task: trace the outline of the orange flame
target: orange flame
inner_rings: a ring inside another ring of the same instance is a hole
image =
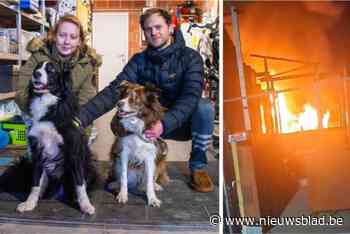
[[[317,129],[318,127],[318,115],[317,110],[307,103],[307,104],[304,105],[304,112],[300,113],[298,117],[298,119],[299,125],[302,130],[310,130]]]
[[[269,73],[272,77],[273,76],[277,74],[276,70],[272,69],[270,69]]]
[[[289,110],[283,93],[279,93],[277,103],[278,108],[280,117],[280,133],[288,133],[300,131],[310,130],[317,129],[319,126],[318,114],[316,109],[311,105],[307,103],[304,106],[304,111],[298,114],[292,113]],[[330,116],[330,112],[328,111],[323,114],[322,121],[322,128],[328,128],[328,124]]]

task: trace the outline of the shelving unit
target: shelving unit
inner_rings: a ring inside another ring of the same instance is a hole
[[[17,41],[20,42],[22,37],[22,29],[29,31],[39,31],[42,33],[46,31],[49,27],[49,24],[45,20],[45,0],[41,7],[41,12],[42,18],[36,18],[33,14],[29,14],[21,11],[19,5],[11,5],[2,0],[0,0],[0,27],[9,28],[17,28]],[[22,61],[26,61],[23,57],[22,52],[21,43],[18,43],[18,54],[8,53],[0,53],[0,64],[18,64],[19,68],[22,64]],[[13,98],[16,92],[11,92],[9,93],[0,93],[0,100],[11,98]]]
[[[7,93],[0,93],[0,101],[3,100],[10,99],[15,97],[16,92],[9,92]]]
[[[16,17],[20,14],[22,19],[21,26],[22,24],[22,29],[24,29],[32,31],[37,31],[42,30],[43,27],[46,28],[50,27],[48,23],[42,19],[36,18],[32,15],[21,11],[19,10],[19,6],[11,6],[8,4],[4,2],[0,1],[0,19],[6,23],[4,24],[8,23],[7,27],[8,26],[11,27],[15,27],[17,26]]]
[[[9,62],[9,63],[12,62],[17,62],[19,58],[20,57],[16,54],[6,53],[0,53],[0,61]]]

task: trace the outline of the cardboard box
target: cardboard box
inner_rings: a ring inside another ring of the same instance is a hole
[[[27,44],[35,37],[38,36],[40,36],[40,33],[36,32],[31,32],[23,30],[22,31],[22,36],[21,40],[22,54],[24,59],[27,59],[30,55],[30,54],[26,49]],[[18,44],[17,29],[15,28],[10,28],[8,29],[9,45],[9,52],[12,53],[18,54]]]
[[[9,53],[9,39],[8,30],[5,28],[0,28],[0,53]]]

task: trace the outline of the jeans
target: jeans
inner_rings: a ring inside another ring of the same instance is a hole
[[[214,113],[214,109],[212,105],[209,100],[201,98],[195,110],[187,122],[186,122],[179,128],[167,134],[161,136],[165,139],[170,139],[179,141],[183,141],[192,140],[192,150],[189,162],[189,167],[192,173],[195,170],[201,169],[207,166],[207,152],[210,141],[212,136],[213,130]]]

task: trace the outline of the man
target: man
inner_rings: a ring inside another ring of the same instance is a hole
[[[191,180],[190,184],[193,189],[200,192],[209,192],[213,190],[213,184],[205,169],[207,165],[207,158],[206,154],[213,129],[214,110],[210,102],[201,98],[203,86],[203,62],[200,55],[194,50],[186,46],[181,31],[174,30],[171,24],[171,17],[168,12],[162,9],[154,8],[147,10],[140,18],[140,24],[143,30],[148,46],[143,52],[135,54],[114,81],[113,81],[94,98],[83,107],[79,116],[80,123],[82,127],[88,126],[94,120],[114,107],[118,100],[120,95],[118,87],[122,80],[126,80],[144,85],[146,82],[152,83],[161,90],[160,103],[168,109],[163,120],[158,122],[152,128],[145,131],[145,136],[151,139],[161,137],[166,139],[183,140],[187,140],[192,139],[192,150],[189,162],[189,166],[191,173]]]

